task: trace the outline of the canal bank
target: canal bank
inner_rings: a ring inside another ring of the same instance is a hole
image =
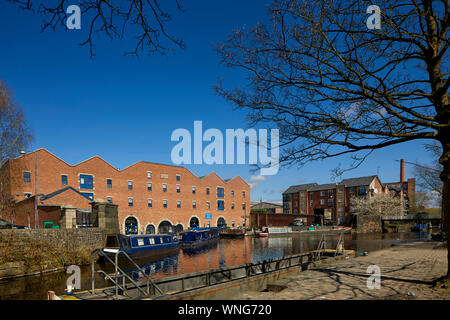
[[[199,249],[195,251],[180,249],[178,253],[155,261],[146,262],[143,266],[152,279],[163,278],[169,276],[185,274],[232,266],[252,262],[283,257],[306,252],[317,249],[321,234],[296,235],[291,237],[258,238],[248,237],[242,239],[223,239],[211,246]],[[0,299],[12,300],[17,299],[46,299],[48,290],[54,291],[58,296],[65,293],[66,283],[69,275],[64,272],[57,272],[52,274],[47,274],[30,277],[0,281]],[[384,248],[403,241],[414,241],[428,238],[427,234],[420,233],[378,234],[350,234],[345,234],[345,249],[354,250],[358,253],[363,252],[370,252]],[[83,266],[81,270],[81,290],[89,290],[91,286],[91,266]],[[111,285],[99,276],[95,278],[95,286],[99,288]],[[329,247],[335,247],[339,236],[331,235],[327,238]],[[133,277],[136,275],[136,270],[129,270]]]
[[[406,300],[414,299],[425,300],[450,300],[450,289],[447,283],[434,281],[447,273],[447,250],[441,242],[421,241],[419,242],[404,242],[395,244],[390,247],[370,252],[366,255],[322,264],[300,273],[292,274],[272,281],[268,286],[277,289],[260,291],[247,291],[232,297],[232,299],[245,300],[337,300],[355,299],[360,300],[383,300],[387,299]],[[378,266],[380,271],[380,288],[370,289],[367,284],[369,278],[373,272],[368,272],[368,266]]]

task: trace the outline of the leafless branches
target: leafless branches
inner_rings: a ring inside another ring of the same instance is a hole
[[[176,47],[181,48],[185,47],[183,40],[171,34],[167,29],[167,24],[171,21],[172,17],[168,10],[163,9],[159,0],[81,0],[77,1],[59,0],[46,1],[40,0],[8,0],[18,4],[23,10],[33,10],[42,16],[44,20],[42,27],[42,32],[60,27],[66,28],[65,22],[67,17],[66,12],[68,6],[74,4],[80,5],[82,19],[82,29],[88,29],[86,39],[80,45],[89,47],[91,59],[95,56],[94,36],[99,33],[112,39],[125,39],[127,35],[136,38],[135,48],[125,53],[138,56],[140,52],[146,51],[150,54],[166,55]],[[163,2],[165,7],[172,5],[174,11],[185,12],[180,0],[175,0],[171,2]]]
[[[450,124],[444,120],[450,115],[447,92],[449,81],[448,29],[450,21],[449,1],[423,1],[419,3],[413,0],[383,1],[379,4],[382,10],[382,28],[378,30],[369,30],[366,25],[368,1],[318,0],[275,1],[271,9],[272,26],[260,24],[249,30],[245,29],[235,31],[226,42],[216,47],[223,65],[243,70],[248,84],[242,88],[226,89],[223,83],[216,84],[216,92],[240,108],[247,109],[252,123],[272,123],[280,128],[280,146],[285,149],[279,162],[301,164],[309,161],[351,154],[356,166],[373,150],[417,139],[440,139],[439,131],[450,129]]]
[[[7,159],[18,156],[21,150],[23,150],[32,142],[32,134],[25,121],[24,115],[21,108],[17,104],[12,95],[12,94],[5,84],[0,79],[0,166],[2,166]]]

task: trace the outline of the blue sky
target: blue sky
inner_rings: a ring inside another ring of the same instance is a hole
[[[225,129],[248,128],[244,112],[234,110],[232,105],[214,93],[213,86],[220,76],[233,85],[239,85],[237,73],[220,65],[211,43],[223,42],[233,29],[250,26],[267,19],[264,2],[230,0],[225,3],[193,0],[184,2],[186,13],[174,15],[173,22],[168,25],[170,31],[183,39],[187,46],[185,50],[180,49],[167,58],[142,54],[140,59],[122,54],[134,48],[133,39],[122,41],[96,38],[96,58],[90,61],[89,48],[77,46],[87,36],[81,20],[82,31],[62,29],[40,33],[41,17],[19,11],[17,7],[4,1],[0,5],[0,35],[2,46],[0,53],[0,78],[13,89],[17,102],[23,107],[27,120],[35,135],[35,140],[30,149],[45,148],[72,165],[98,154],[117,168],[124,168],[140,160],[171,164],[171,151],[176,143],[170,140],[171,133],[179,127],[192,131],[194,120],[202,120],[204,129],[217,128],[225,134]],[[278,174],[258,183],[252,190],[252,200],[281,201],[281,192],[291,185],[310,182],[325,183],[330,182],[331,170],[339,164],[349,165],[348,157],[312,162],[302,168],[292,167],[282,168]],[[395,146],[374,152],[362,166],[345,174],[342,178],[379,174],[382,181],[397,181],[399,177],[399,158],[411,161],[431,162],[430,156],[425,153],[421,140]],[[187,165],[188,169],[200,176],[214,171],[224,179],[239,175],[249,182],[253,174],[249,165]],[[406,175],[411,178],[412,168],[407,165]]]

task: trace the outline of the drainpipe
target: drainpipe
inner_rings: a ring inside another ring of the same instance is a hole
[[[37,153],[35,150],[35,175],[35,209],[34,207],[35,215],[35,229],[39,228],[38,227],[38,218],[37,203],[38,199],[36,198],[38,197],[37,190]]]

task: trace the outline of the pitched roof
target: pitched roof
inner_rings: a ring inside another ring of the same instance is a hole
[[[40,196],[40,200],[46,200],[55,196],[59,194],[68,190],[72,190],[73,191],[90,201],[93,200],[88,197],[88,196],[69,186],[59,190],[53,192],[46,195],[42,195]]]
[[[280,208],[284,207],[281,204],[265,202],[259,202],[251,205],[251,209],[263,209]]]
[[[336,183],[331,183],[329,184],[323,184],[315,186],[309,189],[309,191],[313,191],[326,190],[336,189],[336,188],[338,184]]]
[[[370,185],[373,180],[377,178],[379,178],[375,175],[371,176],[363,177],[351,178],[342,180],[341,184],[345,184],[346,187],[365,186]]]
[[[308,190],[313,187],[318,185],[316,184],[318,183],[311,183],[309,184],[305,184],[292,186],[287,189],[287,190],[282,193],[284,194],[291,193],[295,193],[301,191]]]

